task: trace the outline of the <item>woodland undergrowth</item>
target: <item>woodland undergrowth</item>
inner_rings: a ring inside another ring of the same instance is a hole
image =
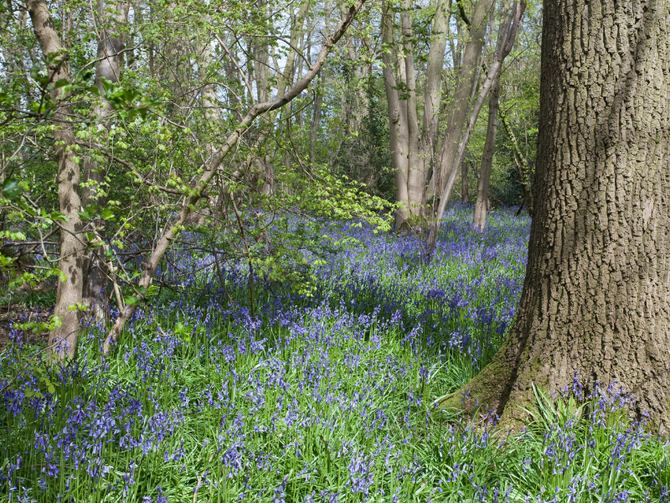
[[[0,494],[4,501],[39,502],[364,502],[653,502],[670,500],[669,448],[666,438],[645,433],[644,425],[627,420],[633,398],[613,384],[590,397],[582,397],[578,375],[561,397],[545,397],[538,390],[530,424],[522,434],[510,436],[492,427],[496,419],[482,409],[475,423],[435,407],[436,399],[461,387],[491,359],[511,324],[522,285],[530,219],[501,210],[492,214],[484,234],[471,230],[469,208],[449,209],[433,262],[425,266],[417,237],[374,234],[364,227],[345,226],[344,232],[357,240],[317,267],[311,290],[255,278],[255,318],[250,317],[247,269],[234,264],[216,272],[210,257],[174,250],[169,266],[159,273],[165,282],[182,277],[175,291],[164,289],[152,303],[139,309],[109,358],[99,352],[106,326],[88,323],[75,362],[55,370],[43,364],[43,348],[15,329],[0,358]]]

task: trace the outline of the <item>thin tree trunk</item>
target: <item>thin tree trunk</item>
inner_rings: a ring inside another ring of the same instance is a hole
[[[456,24],[456,32],[455,37],[450,29],[449,35],[449,39],[450,51],[452,58],[452,63],[454,71],[458,72],[461,64],[462,52],[462,44],[458,42],[463,39],[461,38],[462,32],[460,24],[457,19]],[[453,4],[453,0],[449,0],[449,12],[452,12]],[[462,24],[466,21],[461,20]],[[449,30],[449,24],[448,27]]]
[[[519,3],[515,2],[512,8],[512,12],[503,27],[505,35],[500,39],[501,43],[497,46],[493,62],[468,120],[448,179],[440,196],[440,200],[435,219],[432,223],[426,243],[426,253],[428,257],[432,256],[435,247],[441,221],[443,217],[449,197],[455,181],[459,166],[463,159],[472,130],[486,98],[493,84],[498,77],[504,60],[511,50],[516,36],[517,29],[526,6],[523,0]]]
[[[576,377],[585,394],[606,389],[611,383],[635,396],[632,412],[640,420],[647,414],[647,429],[670,428],[670,275],[670,169],[667,162],[670,157],[670,21],[668,0],[621,3],[614,0],[559,0],[545,3],[543,30],[540,115],[535,192],[535,214],[532,222],[527,270],[520,304],[511,332],[492,362],[476,378],[464,386],[485,410],[494,409],[502,418],[503,427],[519,427],[529,405],[534,401],[533,385],[550,396],[567,387],[571,391]],[[460,407],[460,395],[454,395],[443,403]],[[468,399],[465,408],[475,407]]]
[[[499,77],[493,83],[490,93],[489,101],[488,124],[486,137],[481,166],[477,192],[477,197],[474,216],[474,228],[481,232],[485,229],[488,206],[490,177],[492,169],[492,163],[495,151],[495,146],[497,127],[497,120],[499,104]]]
[[[268,101],[269,97],[269,64],[270,60],[269,47],[269,41],[261,37],[260,36],[255,47],[256,64],[255,69],[257,100],[260,102]],[[267,0],[259,0],[260,11],[263,15],[267,15]]]
[[[520,148],[516,137],[511,127],[504,111],[500,109],[499,113],[501,122],[505,131],[513,146],[515,162],[520,179],[523,197],[523,203],[528,210],[528,214],[532,216],[533,206],[533,200],[531,186],[531,171],[528,163]]]
[[[296,59],[298,56],[298,50],[303,50],[300,43],[303,38],[303,30],[304,22],[311,4],[309,0],[304,0],[300,6],[291,27],[290,44],[283,72],[280,73],[277,84],[277,97],[283,96],[288,88],[292,87],[297,68]],[[271,195],[275,190],[275,175],[273,163],[267,157],[263,156],[257,159],[258,170],[264,181],[261,192],[266,195]],[[289,154],[285,152],[283,161],[286,166],[290,166],[291,158]],[[283,113],[284,117],[289,116],[291,112],[291,104],[289,103]]]
[[[421,149],[420,158],[423,162],[422,171],[422,197],[423,213],[425,217],[429,217],[428,213],[427,202],[431,189],[427,185],[429,173],[434,173],[437,165],[436,153],[439,121],[440,102],[441,98],[444,60],[447,40],[449,36],[449,22],[451,15],[451,0],[438,0],[433,20],[431,44],[429,51],[426,72],[426,82],[424,94],[424,106],[422,134],[420,144]],[[434,187],[434,181],[437,177],[433,175],[431,179]]]
[[[255,42],[255,49],[257,61],[255,65],[255,71],[257,94],[258,102],[265,102],[269,100],[271,96],[269,74],[270,64],[269,40],[260,37]],[[264,148],[262,148],[261,153],[254,161],[256,168],[257,175],[262,178],[263,182],[261,189],[262,193],[268,195],[273,191],[274,183],[273,184],[274,173],[272,166],[271,161]],[[261,12],[264,14],[268,12],[267,0],[261,0]],[[262,117],[261,122],[267,122],[270,118]],[[277,83],[280,87],[284,85],[284,81]],[[265,133],[261,131],[261,138]]]
[[[215,86],[211,82],[211,78],[208,74],[212,64],[212,41],[208,39],[198,43],[202,49],[200,62],[198,66],[198,70],[200,81],[206,83],[202,89],[201,99],[207,139],[204,145],[204,162],[209,162],[216,152],[216,148],[213,142],[218,135],[223,126],[221,113]],[[186,224],[190,226],[199,226],[204,224],[207,217],[212,215],[215,211],[225,205],[226,194],[222,193],[218,194],[216,200],[210,206],[196,212],[192,212],[186,220]]]
[[[366,74],[366,67],[360,68],[361,61],[354,45],[354,37],[350,35],[346,35],[346,46],[348,57],[352,64],[355,82],[354,86],[355,90],[352,94],[354,98],[354,102],[353,114],[355,118],[355,123],[353,127],[357,130],[362,127],[363,113],[367,106],[367,96],[364,87],[359,84],[361,80]],[[344,4],[340,4],[340,10],[342,20],[346,15],[346,8]]]
[[[294,48],[298,47],[301,36],[303,32],[303,27],[305,18],[310,5],[310,0],[305,0],[300,6],[291,30],[290,42],[292,47],[289,49],[284,70],[278,80],[277,87],[277,97],[283,96],[288,88],[292,86],[293,77],[295,69],[295,60],[297,56],[297,52]]]
[[[468,171],[468,162],[465,158],[461,162],[461,202],[467,204],[469,201],[469,194]]]
[[[100,39],[98,43],[95,84],[103,97],[105,92],[103,79],[115,83],[119,83],[124,61],[123,50],[125,46],[124,38],[118,28],[127,21],[128,9],[128,2],[117,2],[114,8],[115,14],[110,16],[106,10],[104,0],[100,0],[98,7],[99,20],[103,26],[100,30]],[[86,258],[84,270],[83,302],[90,314],[97,319],[101,319],[105,317],[108,311],[108,296],[106,290],[108,279],[104,271],[104,261],[99,255],[100,249],[89,253]],[[106,192],[103,187],[105,173],[99,162],[93,161],[87,156],[83,167],[87,186],[82,192],[82,206],[93,204],[103,207],[107,204]],[[93,119],[107,130],[109,126],[108,119],[111,114],[111,108],[105,99],[93,106]],[[105,26],[111,22],[115,22],[118,33],[111,33]],[[90,223],[100,230],[104,222],[100,220],[96,219]]]
[[[473,15],[470,21],[469,38],[465,46],[458,74],[456,88],[447,123],[445,136],[443,141],[436,173],[440,182],[434,186],[438,194],[443,193],[454,164],[454,160],[457,156],[463,128],[467,118],[471,96],[476,85],[478,65],[484,45],[487,26],[489,9],[494,8],[495,0],[478,0],[475,4]]]
[[[66,103],[67,98],[59,88],[49,92],[51,98],[57,107],[52,117],[53,123],[58,126],[54,133],[55,150],[58,167],[58,195],[60,212],[64,214],[67,220],[61,223],[59,268],[65,276],[66,280],[58,283],[57,295],[54,313],[62,323],[49,334],[49,345],[54,347],[50,353],[56,358],[74,358],[79,327],[78,307],[82,302],[83,274],[85,255],[85,247],[80,235],[81,225],[79,214],[81,204],[78,192],[80,177],[79,166],[75,159],[75,140],[73,127],[69,119],[71,107]],[[35,35],[45,58],[49,61],[47,68],[50,76],[50,84],[60,81],[69,81],[70,77],[67,58],[45,1],[41,0],[29,0],[27,4]]]
[[[400,206],[397,210],[395,228],[399,229],[410,217],[410,205],[408,191],[408,173],[409,167],[407,154],[409,147],[407,119],[405,111],[401,105],[396,80],[393,69],[395,65],[390,50],[382,52],[382,59],[384,64],[383,71],[389,118],[389,134],[392,164],[395,173],[396,199]],[[382,43],[390,48],[393,43],[393,18],[389,6],[386,1],[383,5],[382,20]]]
[[[417,109],[417,90],[415,66],[413,54],[412,31],[412,20],[410,14],[412,7],[411,0],[405,0],[405,8],[401,15],[401,24],[404,56],[403,60],[405,72],[405,81],[407,88],[406,112],[407,116],[408,144],[407,157],[408,161],[407,186],[408,196],[409,212],[413,220],[422,215],[422,205],[425,181],[425,173],[422,159],[419,152],[420,136],[419,123]],[[417,224],[414,220],[410,223]]]
[[[314,95],[312,117],[309,132],[309,157],[311,162],[314,163],[316,159],[316,147],[317,137],[320,125],[323,97],[324,78],[322,75],[314,90]]]
[[[500,82],[501,72],[492,83],[489,100],[488,121],[487,131],[482,160],[477,192],[477,197],[473,222],[475,229],[481,232],[485,229],[487,212],[489,208],[489,188],[493,159],[495,151],[495,145],[497,130],[497,125],[499,106]],[[497,48],[502,42],[502,38],[506,36],[503,24],[498,33],[498,38],[496,44]],[[501,3],[500,10],[504,20],[505,13],[508,7],[508,2],[505,0]]]

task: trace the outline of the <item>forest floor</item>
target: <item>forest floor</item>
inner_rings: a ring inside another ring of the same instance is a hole
[[[437,399],[467,383],[495,354],[513,320],[524,276],[530,220],[502,210],[491,216],[487,230],[481,234],[471,230],[471,209],[459,206],[448,210],[434,259],[426,266],[417,238],[374,234],[364,227],[343,225],[346,235],[355,239],[315,270],[314,288],[308,296],[285,284],[256,281],[254,319],[249,314],[246,268],[233,267],[225,271],[225,295],[218,274],[203,267],[203,258],[176,250],[162,278],[167,282],[193,269],[181,286],[189,295],[164,290],[155,302],[140,309],[107,359],[99,351],[105,326],[86,326],[76,363],[56,370],[40,363],[40,341],[17,334],[0,355],[0,496],[8,501],[165,502],[498,502],[654,502],[670,500],[670,449],[667,439],[645,432],[644,425],[627,420],[628,396],[612,387],[571,408],[539,395],[528,430],[512,437],[486,426],[474,427],[455,412],[437,409]]]
[[[49,317],[53,310],[51,307],[33,307],[29,306],[24,303],[9,303],[4,304],[0,304],[0,353],[4,350],[11,341],[11,324],[17,320],[24,320],[28,321],[45,320]],[[40,345],[45,343],[48,337],[48,333],[37,333],[32,332],[21,335],[29,344]]]

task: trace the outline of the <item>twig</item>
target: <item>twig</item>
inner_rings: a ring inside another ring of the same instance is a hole
[[[244,242],[248,260],[249,266],[249,272],[250,276],[249,278],[250,300],[250,313],[252,318],[254,318],[254,283],[253,276],[254,274],[252,260],[246,236],[242,222],[237,208],[232,193],[229,192],[229,196],[231,200],[236,217]]]

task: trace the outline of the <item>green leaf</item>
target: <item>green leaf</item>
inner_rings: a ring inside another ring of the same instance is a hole
[[[75,311],[79,310],[85,312],[87,311],[87,308],[83,303],[79,302],[80,303],[75,303],[67,307],[68,312],[69,311]]]
[[[95,73],[93,69],[89,67],[79,72],[79,79],[83,80],[84,81],[88,80],[93,77]]]
[[[54,83],[53,88],[56,89],[62,88],[68,85],[69,85],[69,81],[66,79],[60,79]]]
[[[113,221],[116,219],[116,218],[112,210],[107,208],[105,208],[101,210],[101,215],[104,220]]]
[[[54,221],[58,221],[67,222],[68,220],[65,214],[55,211],[54,211],[50,214],[49,218]]]
[[[19,181],[13,178],[8,178],[3,182],[2,189],[2,196],[10,200],[13,200],[19,197],[23,191],[19,185]]]
[[[58,276],[60,282],[65,282],[67,279],[64,273],[57,268],[53,268],[51,269],[45,273],[47,278],[53,276]]]
[[[4,107],[11,107],[15,99],[14,95],[1,89],[0,90],[0,104]]]

